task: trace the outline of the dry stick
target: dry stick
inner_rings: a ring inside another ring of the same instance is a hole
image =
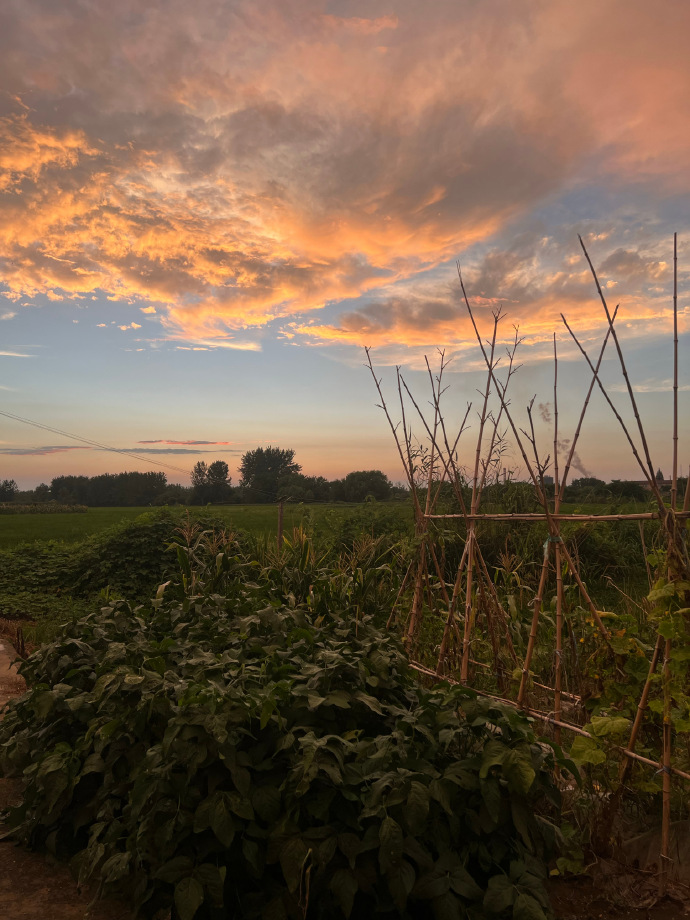
[[[639,413],[632,386],[630,382],[623,354],[608,306],[591,260],[581,236],[578,236],[583,251],[596,285],[609,325],[618,355],[621,368],[625,381],[633,412],[636,420],[641,441],[648,467],[652,490],[659,504],[660,510],[665,508],[656,481],[645,433]]]
[[[653,583],[653,579],[650,565],[647,557],[647,553],[644,534],[644,525],[642,521],[639,521],[639,528],[644,559],[650,591],[652,590]]]
[[[373,378],[381,403],[377,406],[383,410],[394,438],[400,459],[407,478],[416,508],[421,512],[418,503],[414,486],[414,480],[411,462],[411,459],[408,454],[407,463],[404,456],[398,435],[398,426],[394,424],[388,411],[387,405],[380,386],[380,379],[376,376],[371,359],[370,350],[367,346],[365,349],[368,363],[367,365]]]
[[[467,564],[465,598],[465,610],[463,640],[463,649],[461,667],[461,682],[466,683],[468,678],[469,666],[470,637],[472,625],[472,600],[475,536],[476,524],[473,520],[468,527],[467,539],[469,544]],[[498,326],[500,317],[499,313],[494,313],[494,323],[490,349],[487,380],[484,394],[475,454],[475,462],[473,474],[473,484],[471,502],[471,513],[477,513],[477,493],[480,461],[483,436],[493,373],[495,348]]]
[[[398,604],[406,586],[414,562],[410,562],[403,580],[397,595],[386,625],[386,630],[390,629],[394,619]]]
[[[667,639],[665,643],[663,670],[663,692],[664,698],[663,707],[663,757],[661,770],[662,774],[662,831],[660,857],[661,862],[660,889],[662,894],[666,894],[669,863],[671,859],[669,855],[670,847],[671,774],[671,689],[670,661],[671,655],[671,640]]]
[[[499,523],[531,523],[550,520],[557,521],[574,521],[582,523],[594,523],[602,521],[614,522],[619,521],[648,521],[665,519],[665,515],[661,515],[657,512],[645,512],[625,514],[603,514],[599,515],[572,513],[551,513],[548,517],[542,512],[518,513],[478,513],[473,515],[468,512],[463,514],[430,514],[428,519],[457,519],[462,518],[467,521],[476,520],[492,521]],[[690,517],[690,512],[676,512],[676,518],[683,520]]]
[[[427,571],[426,558],[426,533],[428,525],[416,495],[416,488],[413,481],[416,514],[415,527],[415,535],[421,539],[412,606],[408,620],[406,632],[405,643],[409,647],[417,634],[423,611],[424,579]],[[412,441],[411,429],[407,425],[404,400],[402,390],[402,378],[399,365],[396,369],[397,386],[401,412],[402,425],[411,477],[413,478]],[[427,488],[426,513],[430,511],[430,483]],[[430,479],[433,474],[433,449],[430,467]]]
[[[560,721],[562,680],[562,640],[563,618],[563,583],[561,565],[560,543],[556,542],[555,550],[556,584],[557,588],[556,629],[556,647],[554,703],[554,715],[556,720]],[[556,338],[555,332],[553,336],[554,356],[554,499],[554,513],[558,513],[560,505],[560,490],[558,458],[558,364]],[[559,745],[561,738],[561,727],[555,727],[555,740]]]
[[[548,503],[532,468],[505,399],[505,394],[495,376],[484,347],[467,295],[459,263],[457,263],[458,276],[466,308],[470,317],[477,341],[494,384],[524,462],[534,484],[535,489],[542,505],[551,532],[551,523],[549,517]],[[540,589],[535,600],[535,616],[538,617],[538,608],[540,608],[547,571],[548,559],[545,560],[540,581]],[[520,687],[524,688],[525,672],[524,668]]]
[[[505,631],[504,636],[509,652],[515,664],[517,664],[517,657],[512,640],[508,631],[508,626],[509,618],[500,602],[496,589],[491,579],[479,545],[476,546],[476,557],[480,567],[490,594],[497,608],[500,612],[504,622]]]
[[[662,636],[658,634],[648,673],[638,705],[629,740],[627,747],[630,751],[634,751],[636,744],[638,734],[642,723],[647,705],[652,683],[652,680],[656,670],[664,641]],[[619,787],[622,787],[626,779],[631,766],[630,761],[626,761],[621,766],[619,774]]]
[[[465,542],[461,559],[457,570],[453,592],[445,625],[437,665],[437,673],[441,673],[442,666],[446,656],[450,637],[451,626],[453,626],[459,640],[459,630],[455,618],[455,611],[457,599],[459,595],[464,567],[467,556],[468,546],[467,542]]]
[[[522,708],[527,688],[527,678],[536,641],[537,630],[548,573],[549,561],[549,551],[550,543],[547,543],[547,547],[545,550],[540,579],[537,594],[534,600],[534,606],[529,638],[521,675],[520,683],[517,700],[518,706]]]
[[[532,479],[538,497],[543,508],[549,530],[549,542],[546,548],[539,589],[535,603],[532,632],[536,635],[536,622],[539,616],[548,567],[548,550],[552,538],[562,542],[552,521],[544,490],[532,468],[503,394],[492,370],[492,377],[520,452]],[[582,582],[566,547],[562,544],[563,551],[571,571],[590,609],[611,654],[613,655],[608,631],[603,623]],[[464,300],[481,350],[488,367],[487,357],[465,289],[459,264],[457,269]],[[526,656],[521,679],[520,699],[524,699],[529,662]],[[531,635],[528,650],[530,663],[534,645]],[[612,320],[609,326],[613,332]]]
[[[585,416],[594,386],[597,380],[596,374],[592,378],[581,412],[568,454],[562,478],[559,497],[562,502],[567,480]],[[611,332],[611,328],[609,327],[603,342],[596,365],[596,371],[598,372],[602,362],[605,351]],[[619,307],[617,305],[614,311],[612,319],[612,323],[615,321]]]
[[[658,487],[653,475],[651,478],[638,452],[625,423],[613,404],[600,379],[598,374],[585,350],[579,341],[562,313],[561,318],[580,351],[583,355],[593,373],[601,391],[613,412],[621,427],[628,441],[634,456],[652,491],[657,498],[659,496]],[[661,501],[660,512],[665,514],[665,509]]]
[[[426,419],[405,380],[401,376],[401,381],[419,417],[423,424],[440,460],[443,465],[462,508],[465,517],[465,506],[461,491],[458,487],[457,480],[457,475],[455,471],[452,477],[448,474],[449,469],[453,464],[452,458],[463,431],[472,404],[468,404],[464,419],[451,451],[447,437],[443,415],[440,410],[440,381],[438,391],[434,386],[430,368],[427,361],[427,366],[432,383],[432,391],[434,398],[434,411],[439,420],[449,460],[444,459],[443,453],[437,442],[437,427],[432,431],[427,423]],[[456,577],[452,600],[450,604],[441,645],[441,651],[439,657],[439,668],[442,664],[442,659],[445,655],[450,635],[451,625],[455,625],[454,615],[456,602],[459,591],[460,577],[467,554],[468,543],[466,543]],[[429,514],[424,514],[427,520],[436,516]]]
[[[548,713],[527,707],[518,707],[515,701],[503,698],[474,688],[473,692],[480,696],[485,697],[512,708],[521,708],[524,713],[555,727],[555,719]],[[616,745],[612,745],[613,749],[618,751],[626,757],[636,761],[658,769],[658,762]],[[431,679],[441,680],[457,686],[459,682],[446,677],[440,679],[433,671],[411,660],[410,667],[414,670]],[[578,726],[562,721],[558,723],[561,728],[584,737],[597,740],[595,736]],[[670,765],[668,772],[690,782],[690,774]]]
[[[400,384],[400,368],[396,368],[398,383],[398,390],[401,404],[403,436],[405,443],[405,455],[398,434],[398,426],[393,423],[380,384],[380,379],[376,376],[371,359],[370,348],[365,348],[368,365],[381,401],[378,407],[383,410],[394,438],[400,459],[406,474],[412,495],[415,517],[415,528],[417,532],[422,525],[423,517],[416,490],[411,449],[411,437],[408,433]],[[422,545],[415,583],[415,593],[413,603],[413,612],[419,603],[422,591],[424,544]],[[411,613],[408,625],[408,632],[414,629],[413,615]]]
[[[582,697],[578,695],[562,691],[561,697],[571,700],[575,703],[580,704],[582,703]],[[554,687],[536,681],[532,681],[534,687],[540,688],[550,693],[554,693]],[[471,659],[471,663],[486,670],[491,670],[491,665],[485,662],[481,662],[475,659]],[[501,669],[505,671],[505,668]]]
[[[674,233],[674,261],[673,294],[674,338],[674,371],[673,394],[673,458],[671,500],[671,509],[676,510],[678,461],[678,333],[677,310],[677,233]]]

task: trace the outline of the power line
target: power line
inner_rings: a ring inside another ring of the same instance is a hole
[[[0,415],[29,425],[38,428],[96,447],[103,450],[113,452],[148,463],[189,475],[189,470],[168,464],[135,454],[129,451],[112,447],[90,439],[86,438],[22,417],[0,410]]]

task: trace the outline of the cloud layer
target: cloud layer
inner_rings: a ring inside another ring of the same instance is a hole
[[[428,273],[474,246],[494,239],[545,201],[603,183],[632,195],[675,196],[687,193],[690,123],[683,116],[690,93],[690,67],[685,45],[690,29],[690,6],[683,0],[666,0],[662,16],[644,0],[527,1],[409,3],[241,0],[149,1],[6,0],[0,37],[0,251],[6,298],[89,299],[95,295],[136,303],[173,339],[254,349],[262,326],[283,319],[287,334],[313,342],[395,342],[403,346],[464,339],[467,329],[448,278],[430,280]],[[500,252],[490,247],[469,266],[468,281],[484,305],[506,302],[534,337],[551,327],[555,302],[583,312],[592,289],[580,265],[570,262],[574,232],[569,225],[571,250],[548,228],[546,256],[537,229]],[[627,241],[614,234],[600,245],[602,268],[619,285],[622,277],[651,295],[668,281],[668,268],[649,234]],[[325,322],[315,311],[349,298],[364,300]],[[641,319],[657,316],[654,298]],[[632,303],[638,321],[642,299]]]

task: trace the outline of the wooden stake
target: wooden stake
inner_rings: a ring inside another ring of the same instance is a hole
[[[541,607],[547,579],[549,562],[549,553],[550,543],[547,543],[544,556],[538,590],[534,602],[533,614],[528,645],[523,665],[517,701],[519,707],[523,706],[527,688],[527,679],[535,644],[537,632],[538,623],[541,611]]]
[[[278,551],[280,552],[282,548],[283,544],[283,526],[284,504],[283,500],[280,500],[278,510],[278,528],[277,541]]]
[[[674,263],[673,286],[673,309],[674,331],[674,367],[673,390],[673,455],[671,501],[671,509],[676,510],[678,469],[678,333],[677,310],[677,233],[674,233]]]
[[[671,860],[670,853],[670,821],[671,799],[671,742],[672,738],[670,672],[671,640],[667,639],[665,643],[663,674],[664,700],[663,723],[663,750],[662,773],[662,830],[660,860],[660,890],[662,895],[666,894],[668,883],[668,872]]]

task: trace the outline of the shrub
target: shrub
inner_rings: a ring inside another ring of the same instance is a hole
[[[121,601],[66,627],[62,636],[30,657],[20,668],[32,689],[10,705],[0,729],[0,771],[26,779],[25,801],[9,813],[10,824],[21,841],[75,857],[82,879],[96,876],[108,887],[128,891],[145,918],[172,903],[180,920],[231,916],[273,918],[387,917],[438,918],[501,916],[543,919],[549,912],[542,884],[544,861],[557,833],[547,814],[558,807],[558,795],[553,780],[554,750],[537,742],[525,717],[461,688],[421,689],[396,642],[348,610],[320,617],[306,606],[280,607],[239,573],[227,595],[165,601],[162,594],[149,606],[133,608]]]

